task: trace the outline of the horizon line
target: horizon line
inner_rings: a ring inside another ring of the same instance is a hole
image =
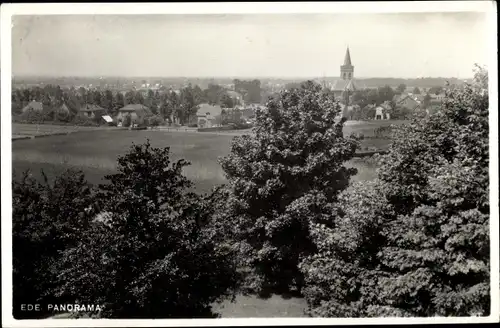
[[[177,78],[194,79],[325,79],[336,78],[340,79],[340,76],[242,76],[181,76],[183,75],[175,76],[148,76],[132,75],[128,76],[124,75],[121,76],[117,75],[63,75],[59,76],[55,75],[18,75],[12,74],[12,79],[19,78],[122,78],[131,79],[138,78],[161,79]],[[355,77],[354,80],[359,79],[457,79],[461,80],[466,79],[471,79],[474,77],[438,76],[429,76],[407,77],[372,76],[361,76],[359,77]]]

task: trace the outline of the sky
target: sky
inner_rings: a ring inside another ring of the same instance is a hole
[[[486,14],[477,12],[461,13],[352,14],[283,14],[173,15],[102,15],[12,16],[12,72],[14,76],[97,76],[206,77],[308,77],[339,76],[347,45],[349,45],[352,63],[355,67],[354,76],[359,78],[378,77],[410,78],[425,77],[471,77],[474,63],[487,64],[487,29]]]

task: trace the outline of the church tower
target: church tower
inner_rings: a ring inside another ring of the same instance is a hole
[[[347,47],[346,53],[345,55],[344,64],[340,66],[341,72],[341,76],[342,80],[349,80],[353,79],[354,75],[354,67],[351,63],[350,53],[349,51],[349,47]]]

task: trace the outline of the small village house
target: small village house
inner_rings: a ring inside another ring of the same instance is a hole
[[[119,109],[116,118],[119,122],[124,120],[126,116],[130,116],[132,121],[133,122],[137,123],[141,123],[144,119],[147,116],[152,115],[152,114],[151,110],[147,107],[141,104],[129,104]]]
[[[83,106],[82,106],[79,111],[81,115],[82,115],[89,118],[94,118],[99,117],[103,115],[105,115],[106,111],[103,107],[93,104],[87,104]]]
[[[197,124],[199,128],[208,128],[218,126],[222,124],[222,120],[221,113],[222,115],[222,110],[221,106],[217,105],[212,106],[206,103],[200,104],[197,113]]]
[[[390,118],[390,114],[388,113],[386,108],[380,105],[375,108],[375,115],[374,119],[377,120],[389,120]]]
[[[397,107],[398,106],[403,107],[413,111],[418,109],[422,107],[421,106],[420,102],[415,99],[411,96],[407,94],[406,95],[400,96],[394,96],[393,100]]]

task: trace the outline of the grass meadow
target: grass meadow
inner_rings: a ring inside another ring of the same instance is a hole
[[[126,153],[133,143],[143,143],[149,138],[152,145],[156,147],[170,147],[172,160],[185,159],[191,163],[183,172],[194,182],[196,191],[201,192],[208,192],[213,186],[227,182],[224,174],[217,161],[219,157],[228,155],[233,135],[153,131],[106,130],[108,131],[86,131],[62,136],[58,135],[34,139],[19,140],[12,143],[12,153],[13,173],[17,176],[29,168],[35,177],[42,177],[40,172],[42,168],[50,179],[59,174],[69,167],[84,171],[89,182],[93,184],[101,183],[105,175],[115,172],[117,157]],[[358,168],[358,174],[353,180],[369,180],[374,177],[376,168],[362,158],[355,158],[348,165]],[[378,140],[378,143],[388,144],[387,140]],[[376,139],[367,139],[372,145]]]
[[[217,159],[228,154],[234,134],[156,131],[144,130],[139,131],[121,130],[92,130],[80,129],[78,133],[71,133],[67,135],[56,135],[32,139],[18,140],[12,143],[12,166],[14,178],[29,169],[35,177],[40,178],[42,168],[50,180],[68,168],[81,169],[92,184],[102,183],[104,176],[115,172],[117,157],[126,153],[133,143],[139,144],[149,139],[154,147],[171,147],[171,160],[184,159],[191,163],[184,171],[185,175],[195,183],[195,192],[208,192],[213,186],[225,183],[226,179]],[[223,317],[303,317],[306,306],[305,300],[298,298],[285,298],[275,295],[265,300],[251,295],[238,295],[234,304],[228,301],[213,307]],[[376,176],[376,165],[362,158],[355,158],[347,164],[359,170],[353,181],[370,180]],[[380,126],[394,124],[394,120],[360,124],[348,122],[344,130],[345,134],[362,133],[366,136],[373,137],[373,130]],[[363,147],[387,148],[389,140],[369,138],[364,141]],[[17,127],[17,132],[22,128]]]

